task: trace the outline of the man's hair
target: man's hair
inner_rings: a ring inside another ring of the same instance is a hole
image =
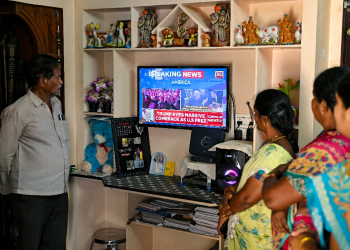
[[[36,85],[41,77],[44,77],[48,79],[48,80],[51,79],[54,74],[54,69],[58,68],[59,67],[59,63],[57,59],[51,56],[44,54],[39,54],[37,55],[36,55],[28,62],[27,67],[27,76],[28,86],[31,87]]]

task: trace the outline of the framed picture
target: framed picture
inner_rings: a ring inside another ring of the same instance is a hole
[[[148,174],[149,172],[151,161],[150,145],[149,140],[148,127],[144,125],[138,123],[138,117],[129,117],[127,118],[112,118],[112,130],[113,136],[116,171],[113,175],[115,175],[119,178],[120,177],[143,175]]]
[[[159,152],[158,152],[154,154],[153,155],[151,160],[151,164],[149,172],[151,174],[160,175],[164,175],[165,166],[166,164],[166,157],[163,153]]]

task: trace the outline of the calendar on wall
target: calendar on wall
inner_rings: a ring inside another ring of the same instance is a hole
[[[150,147],[148,130],[148,126],[139,124],[137,117],[128,117],[126,118],[112,118],[112,130],[113,136],[114,148],[116,167],[116,172],[112,175],[115,175],[119,178],[129,176],[144,175],[149,173],[149,171],[151,160],[151,154]]]

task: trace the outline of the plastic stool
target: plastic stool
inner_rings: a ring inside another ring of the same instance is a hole
[[[102,246],[99,248],[96,246],[95,248],[95,244],[98,244],[107,245],[107,250],[127,249],[126,248],[126,230],[113,228],[108,228],[100,230],[99,230],[94,233],[92,237],[92,241],[90,249],[91,250],[95,249],[101,249]]]

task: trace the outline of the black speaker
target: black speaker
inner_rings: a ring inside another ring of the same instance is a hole
[[[242,174],[245,164],[249,159],[248,155],[241,151],[230,149],[224,149],[216,148],[216,184],[215,191],[219,193],[223,193],[226,187],[234,185],[240,178]]]
[[[208,150],[217,144],[218,144],[224,141],[225,135],[225,134],[224,130],[220,129],[207,128],[201,127],[195,127],[192,129],[189,150],[190,154],[198,156],[212,157],[216,158],[216,151],[210,151]]]

